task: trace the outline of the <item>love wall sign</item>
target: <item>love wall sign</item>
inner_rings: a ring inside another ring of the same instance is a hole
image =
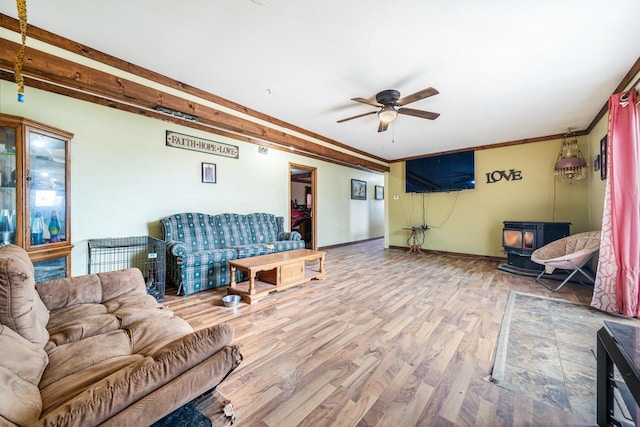
[[[510,181],[515,181],[523,179],[522,175],[522,171],[511,169],[509,171],[503,170],[495,170],[492,172],[485,174],[487,179],[487,183],[495,183],[503,180]]]

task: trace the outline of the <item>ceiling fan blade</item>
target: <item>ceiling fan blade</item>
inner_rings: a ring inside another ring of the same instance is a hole
[[[402,98],[397,101],[395,105],[401,106],[435,95],[439,93],[436,89],[431,87],[424,89],[415,93]]]
[[[388,124],[389,123],[380,121],[379,124],[378,132],[382,132],[386,131],[388,127]]]
[[[383,107],[384,105],[376,101],[375,96],[373,97],[368,99],[359,97],[353,98],[350,100],[363,103],[376,107]]]
[[[362,117],[369,115],[375,114],[378,112],[376,111],[371,111],[373,112],[369,112],[362,114],[350,117],[343,119],[337,121],[337,123],[340,123],[354,119]]]
[[[433,120],[439,117],[440,113],[436,113],[427,111],[419,110],[408,108],[399,108],[398,111],[399,114],[409,115],[421,118]]]

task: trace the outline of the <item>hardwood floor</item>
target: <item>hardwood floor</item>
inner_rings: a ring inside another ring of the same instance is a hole
[[[235,308],[225,308],[220,301],[227,288],[182,297],[168,296],[166,304],[196,329],[226,321],[233,325],[245,360],[219,387],[219,391],[233,403],[239,426],[468,426],[577,425],[570,414],[501,388],[486,380],[491,371],[495,349],[509,291],[515,290],[588,303],[591,297],[591,289],[571,284],[553,295],[536,283],[534,278],[517,276],[497,270],[497,262],[485,260],[432,254],[417,255],[396,249],[384,249],[382,239],[328,250],[325,263],[328,278],[273,293],[254,305],[241,304]]]

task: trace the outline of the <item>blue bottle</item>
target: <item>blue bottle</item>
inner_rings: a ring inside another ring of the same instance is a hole
[[[39,245],[43,243],[44,223],[41,212],[37,212],[32,220],[31,225],[31,236],[33,245]]]

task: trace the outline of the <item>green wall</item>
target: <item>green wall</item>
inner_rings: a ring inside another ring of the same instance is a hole
[[[571,233],[586,231],[590,228],[589,215],[589,184],[590,178],[570,184],[554,179],[553,168],[560,149],[561,139],[475,151],[476,189],[458,192],[423,194],[404,193],[405,162],[392,163],[388,181],[389,206],[388,241],[390,246],[407,246],[408,231],[402,228],[426,224],[431,228],[426,232],[423,248],[458,253],[491,256],[503,256],[501,238],[502,222],[506,220],[517,221],[566,221],[572,223]],[[486,174],[495,170],[512,170],[521,171],[522,180],[504,180],[488,184]],[[579,145],[586,159],[590,159],[589,146],[586,137],[579,137]]]

